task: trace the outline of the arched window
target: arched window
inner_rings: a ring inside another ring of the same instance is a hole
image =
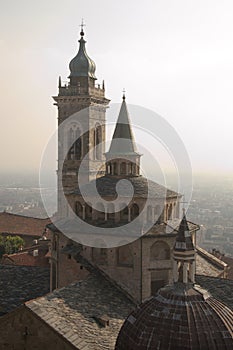
[[[76,202],[75,205],[75,212],[78,217],[82,218],[83,212],[82,204],[80,202]]]
[[[147,208],[147,222],[149,223],[150,222],[151,223],[153,219],[152,214],[152,207],[150,204]]]
[[[102,158],[102,149],[101,145],[102,141],[102,130],[101,125],[97,124],[96,125],[94,132],[94,144],[95,150],[94,148],[95,159],[97,160],[101,160]]]
[[[79,128],[78,127],[75,131],[75,135],[74,150],[74,154],[75,160],[80,160],[82,156],[82,141],[81,132]]]
[[[121,175],[125,175],[126,173],[126,162],[122,162],[120,165],[120,169]]]
[[[69,149],[68,154],[68,159],[71,160],[80,160],[82,156],[82,138],[80,129],[76,126],[73,126],[69,129],[68,134],[68,145]]]
[[[172,208],[173,210],[172,205],[171,203],[168,208],[168,220],[171,219],[172,219]]]
[[[135,203],[134,203],[131,208],[131,220],[135,219],[139,214],[139,206]]]
[[[157,241],[151,246],[150,253],[150,261],[159,260],[166,260],[170,259],[170,249],[169,245],[165,242],[161,241]]]
[[[85,218],[88,220],[92,219],[92,208],[91,204],[87,203],[86,202],[85,209]]]
[[[107,163],[107,167],[106,165],[107,170],[106,168],[107,174],[111,174],[112,172],[112,167],[111,163]]]
[[[113,203],[109,203],[108,206],[108,219],[111,220],[115,220],[115,208]]]
[[[97,216],[97,219],[101,220],[105,220],[105,208],[103,204],[99,202],[99,204],[98,202],[96,206],[97,208],[96,212]]]
[[[127,204],[123,203],[125,204],[121,204],[121,209],[123,206],[123,208],[120,212],[120,219],[124,221],[128,221],[128,214],[129,212]]]
[[[129,174],[133,174],[133,163],[130,163],[129,166]]]
[[[117,175],[117,164],[115,161],[113,164],[113,174],[116,175]]]

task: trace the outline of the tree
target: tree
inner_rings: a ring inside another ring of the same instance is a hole
[[[5,237],[0,236],[0,256],[2,256],[4,254],[12,254],[17,252],[20,248],[21,247],[23,247],[25,243],[23,239],[21,237],[17,236],[8,236],[4,238]]]

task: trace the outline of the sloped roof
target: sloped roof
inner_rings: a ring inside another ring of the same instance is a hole
[[[180,252],[187,251],[194,251],[194,247],[192,241],[191,235],[189,230],[189,226],[187,222],[186,217],[184,214],[178,229],[178,233],[176,237],[176,240],[174,248],[174,253],[175,255],[176,251]]]
[[[37,236],[39,237],[42,236],[44,230],[47,224],[48,224],[52,221],[48,218],[43,219],[25,216],[20,215],[11,213],[4,212],[0,212],[0,233],[18,234],[22,235]]]
[[[161,199],[165,198],[181,196],[176,192],[166,188],[164,186],[157,183],[151,180],[149,180],[142,176],[137,176],[135,177],[126,177],[125,179],[131,183],[133,187],[134,191],[134,197],[147,198],[157,198]],[[111,176],[103,176],[96,179],[85,185],[81,189],[89,195],[95,194],[95,188],[98,192],[101,196],[117,196],[116,187],[117,183],[119,182],[119,178]],[[125,191],[127,194],[128,186],[127,181],[122,185],[126,187]],[[75,189],[74,193],[79,195],[81,194],[80,189]]]
[[[228,279],[229,279],[233,280],[233,258],[231,257],[226,256],[222,256],[220,259],[228,265]]]
[[[121,326],[128,313],[136,306],[128,298],[100,275],[96,275],[93,273],[86,279],[79,282],[73,283],[67,287],[55,291],[47,296],[30,301],[26,303],[26,307],[28,308],[52,328],[80,350],[113,350],[115,346],[115,341]],[[105,328],[96,321],[100,318],[109,319],[109,324]]]
[[[223,269],[219,267],[212,263],[211,262],[211,261],[206,259],[202,254],[201,256],[197,250],[196,255],[196,273],[199,275],[203,275],[208,276],[217,277],[222,273]]]
[[[137,154],[137,149],[134,138],[133,132],[131,126],[129,115],[127,107],[124,96],[123,99],[118,118],[115,128],[111,144],[109,150],[110,151],[106,153],[112,155],[125,155],[123,154],[129,155],[134,153]]]
[[[197,283],[210,292],[211,295],[215,298],[219,300],[229,307],[232,311],[233,309],[233,281],[228,279],[221,278],[217,278],[212,276],[196,275],[195,279]]]
[[[24,302],[29,300],[43,295],[49,292],[49,268],[30,266],[16,266],[0,265],[0,316],[11,311],[23,304]]]

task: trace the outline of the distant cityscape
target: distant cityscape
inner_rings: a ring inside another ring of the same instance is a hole
[[[222,176],[199,176],[194,177],[194,182],[192,199],[190,203],[187,215],[190,221],[198,223],[201,228],[197,235],[197,244],[203,248],[210,252],[214,249],[225,255],[233,256],[233,184],[232,177]],[[50,216],[56,211],[56,202],[55,183],[48,181],[43,188],[43,192],[47,199],[47,211],[46,211],[44,207],[40,189],[37,178],[35,175],[21,176],[11,176],[3,176],[0,178],[1,182],[0,189],[0,212],[5,211],[12,213],[28,216],[43,218],[48,217],[48,212]],[[172,181],[169,187],[172,187]]]

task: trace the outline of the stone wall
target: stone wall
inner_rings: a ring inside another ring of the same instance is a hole
[[[26,306],[23,306],[18,309],[0,318],[0,350],[8,350],[12,349],[17,350],[42,350],[40,349],[47,350],[55,349],[58,350],[71,350],[75,349],[75,347],[58,334],[50,327],[38,317],[30,311],[28,310]]]

